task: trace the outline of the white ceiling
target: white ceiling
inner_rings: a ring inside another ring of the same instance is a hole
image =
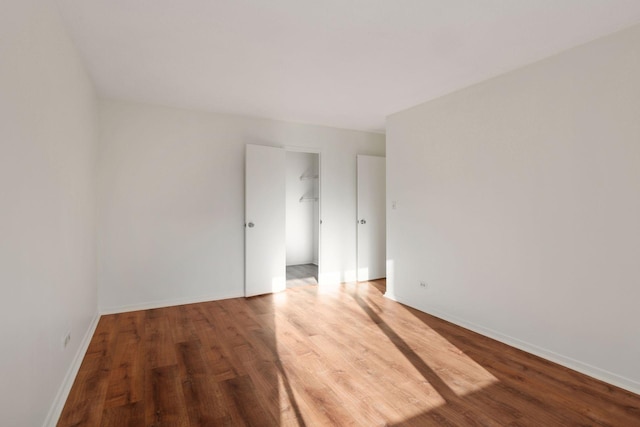
[[[101,96],[187,108],[371,131],[384,132],[385,116],[634,24],[640,20],[640,1],[636,0],[56,0]]]

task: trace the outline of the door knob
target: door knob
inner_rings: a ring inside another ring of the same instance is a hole
[[[360,224],[366,224],[366,220],[362,219],[360,220]]]
[[[254,223],[253,222],[250,222],[246,225],[250,228],[253,228],[254,227]]]

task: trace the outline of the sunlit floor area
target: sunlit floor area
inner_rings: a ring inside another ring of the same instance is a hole
[[[640,425],[640,397],[546,361],[384,298],[384,281],[346,285],[328,290],[315,286],[298,286],[274,295],[218,301],[102,316],[62,414],[59,426],[161,426],[290,426],[401,426],[488,425],[497,426]]]
[[[287,287],[289,288],[298,286],[313,285],[318,285],[318,266],[315,264],[303,264],[301,265],[292,265],[286,267],[286,271]]]

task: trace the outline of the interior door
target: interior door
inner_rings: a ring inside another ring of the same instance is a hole
[[[246,145],[245,194],[245,297],[281,291],[286,288],[286,239],[285,218],[286,212],[285,195],[285,150],[280,148],[252,145]]]
[[[385,208],[386,192],[385,157],[357,155],[357,213],[358,217],[357,232],[357,281],[365,281],[386,277],[386,212]]]

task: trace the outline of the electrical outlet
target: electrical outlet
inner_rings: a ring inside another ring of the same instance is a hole
[[[426,289],[428,285],[427,284],[425,281],[420,281],[419,283],[420,287],[424,288],[425,289]]]
[[[71,332],[69,331],[63,338],[62,342],[63,346],[63,349],[66,349],[71,339]]]

